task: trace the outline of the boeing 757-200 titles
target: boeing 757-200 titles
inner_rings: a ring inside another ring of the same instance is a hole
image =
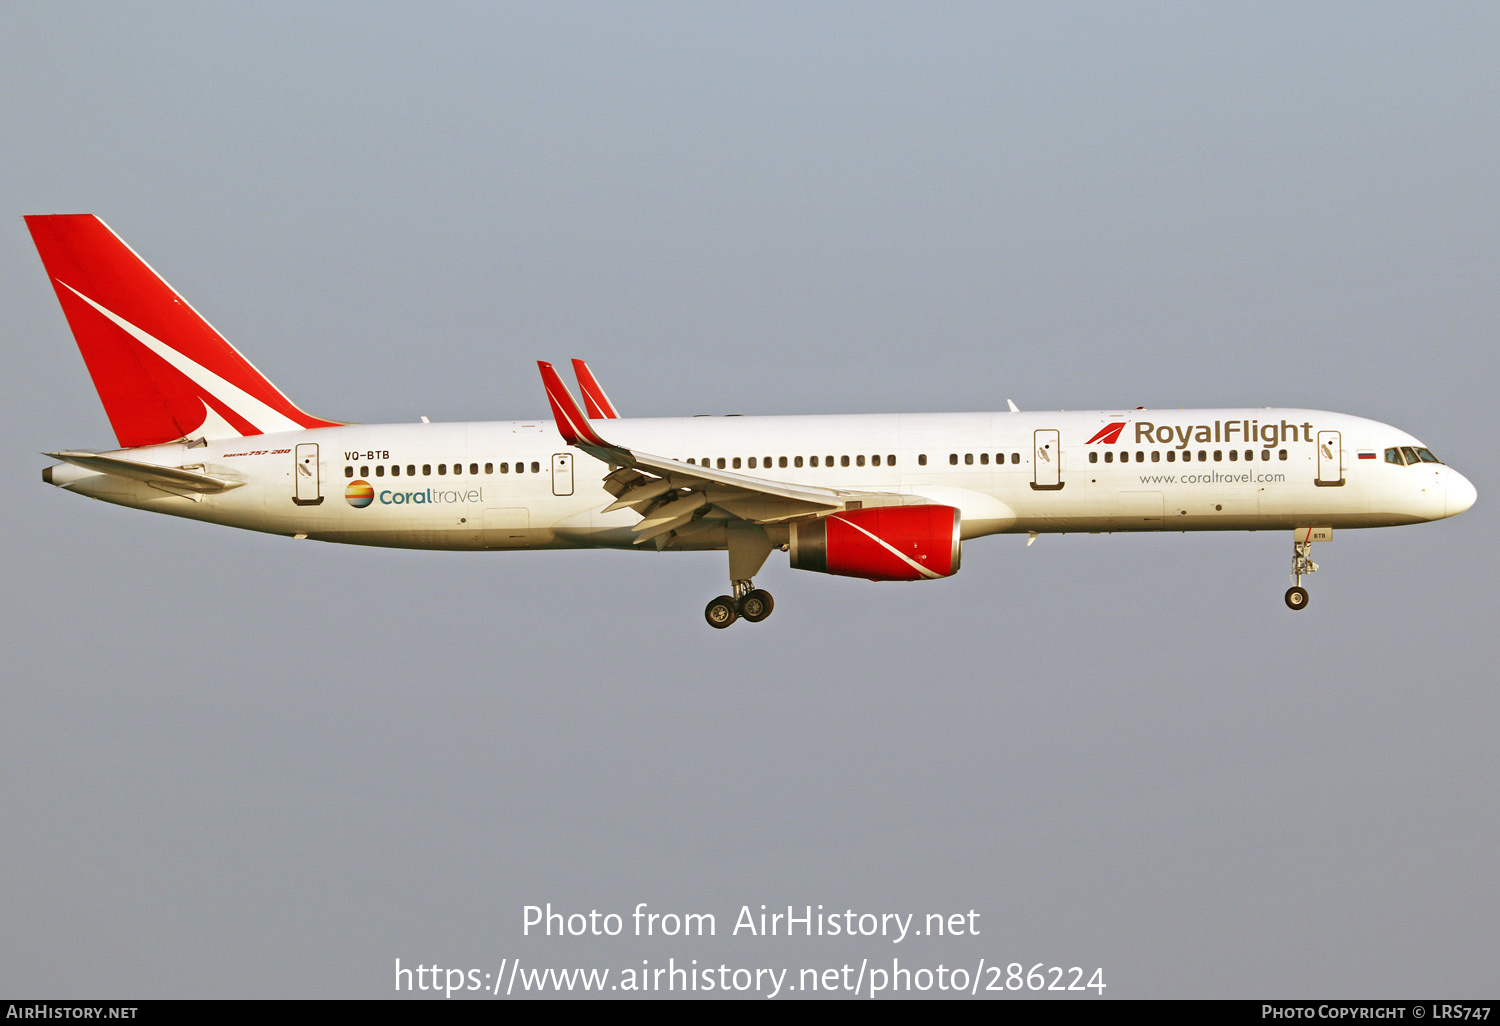
[[[1344,414],[1298,409],[1111,410],[1090,412],[998,412],[827,416],[622,418],[584,362],[573,361],[583,408],[549,363],[538,364],[554,419],[459,423],[349,424],[314,417],[293,404],[100,220],[91,215],[45,215],[25,219],[116,435],[119,449],[57,451],[43,481],[106,502],[298,538],[412,548],[479,550],[582,548],[727,551],[731,591],[709,602],[705,617],[714,628],[767,617],[774,603],[752,580],[773,550],[786,551],[792,568],[883,581],[940,579],[957,573],[964,541],[999,533],[1285,530],[1294,536],[1289,608],[1305,609],[1312,542],[1330,540],[1334,530],[1420,523],[1460,514],[1475,502],[1475,487],[1412,435],[1383,423]]]

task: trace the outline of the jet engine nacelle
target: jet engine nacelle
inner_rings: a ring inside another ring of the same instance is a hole
[[[905,581],[944,578],[959,571],[961,554],[960,510],[952,506],[925,504],[851,510],[790,524],[790,565],[796,569],[882,581]]]

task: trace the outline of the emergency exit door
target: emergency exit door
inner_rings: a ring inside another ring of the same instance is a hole
[[[571,496],[574,490],[573,477],[573,457],[571,453],[557,453],[552,456],[552,475],[553,495],[558,496]]]

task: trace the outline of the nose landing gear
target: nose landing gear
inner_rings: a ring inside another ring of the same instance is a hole
[[[1294,545],[1294,553],[1292,563],[1292,578],[1295,584],[1285,593],[1285,603],[1291,610],[1298,611],[1306,608],[1310,597],[1307,589],[1301,586],[1302,577],[1318,571],[1318,565],[1310,559],[1311,538],[1304,540],[1295,540]]]

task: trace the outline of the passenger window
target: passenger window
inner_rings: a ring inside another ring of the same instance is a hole
[[[895,466],[897,461],[896,460],[896,456],[893,454],[888,454],[887,459],[887,466]]]
[[[425,476],[430,476],[432,471],[431,470],[431,465],[422,465],[422,474]]]
[[[1215,450],[1213,454],[1213,460],[1216,462],[1221,462],[1223,458],[1222,450]]]
[[[856,455],[856,466],[864,467],[865,463],[865,455]]]
[[[990,461],[989,453],[980,453],[980,461],[981,465],[988,465]]]
[[[1125,463],[1129,462],[1130,455],[1128,451],[1121,451],[1119,455],[1120,462]]]
[[[1191,450],[1183,450],[1181,453],[1181,459],[1185,462],[1191,462],[1192,456]]]
[[[840,465],[843,467],[848,467],[850,464],[850,457],[847,455],[842,455],[840,458]]]
[[[499,466],[499,472],[502,474],[509,474],[509,462],[502,462]]]
[[[1020,454],[1017,452],[1012,454],[1011,461],[1012,465],[1021,463]]]
[[[455,463],[452,468],[452,472],[455,476],[462,475],[463,471],[463,465],[460,463]]]
[[[778,458],[778,466],[781,468],[786,468],[788,465],[788,459],[785,455]]]
[[[437,470],[438,474],[442,476],[446,475],[446,464],[439,464]]]
[[[383,465],[377,465],[375,468],[375,477],[384,477],[385,468]]]
[[[400,476],[401,472],[401,465],[393,465],[391,468],[391,472],[392,476]]]
[[[878,454],[872,455],[872,466],[881,466],[882,457]]]
[[[1145,461],[1145,453],[1141,451],[1137,451],[1135,459],[1137,463]]]
[[[1167,462],[1175,462],[1176,458],[1176,450],[1168,450],[1166,454],[1166,458]]]
[[[406,472],[407,476],[415,476],[416,472],[416,468],[415,465],[407,465]]]
[[[793,461],[794,467],[799,468],[803,467],[804,463],[804,459],[801,455],[794,457]]]
[[[1089,463],[1098,463],[1098,455],[1099,455],[1097,451],[1089,451]]]
[[[973,453],[965,453],[964,456],[964,461],[965,465],[973,465],[974,461],[974,457]]]
[[[354,469],[352,465],[346,465],[345,472],[346,478],[352,478],[354,475]],[[1390,451],[1388,449],[1388,454]]]
[[[950,465],[958,465],[958,457],[956,453],[950,455]]]
[[[819,467],[819,457],[815,455],[810,457],[809,463],[810,467],[815,468]]]
[[[1151,452],[1151,462],[1159,462],[1161,458],[1161,453],[1158,449]]]
[[[1271,457],[1271,453],[1269,449],[1261,451],[1261,461],[1266,462],[1270,461]]]
[[[1104,457],[1105,463],[1110,463],[1114,462],[1114,453],[1111,451],[1106,451]]]
[[[717,459],[716,465],[717,469],[726,469],[726,462],[725,458],[721,457]]]
[[[834,466],[834,458],[831,454],[825,457],[825,467],[830,468]]]
[[[1245,450],[1244,455],[1245,461],[1253,461],[1253,450]]]
[[[540,463],[534,460],[531,464],[531,473],[535,474],[540,472]]]
[[[365,478],[370,477],[369,466],[360,466],[360,477]]]
[[[1206,450],[1198,450],[1197,460],[1201,462],[1207,461],[1208,455]]]
[[[757,457],[748,457],[748,469],[757,469]]]
[[[472,475],[477,475],[479,472],[479,465],[476,463],[471,463],[469,469],[469,473]]]
[[[1280,449],[1278,456],[1279,460],[1284,461],[1288,459],[1288,452],[1284,449]]]
[[[927,454],[918,454],[918,465],[923,466],[927,465]]]
[[[1229,457],[1230,461],[1237,461],[1239,457],[1239,450],[1229,450]]]

